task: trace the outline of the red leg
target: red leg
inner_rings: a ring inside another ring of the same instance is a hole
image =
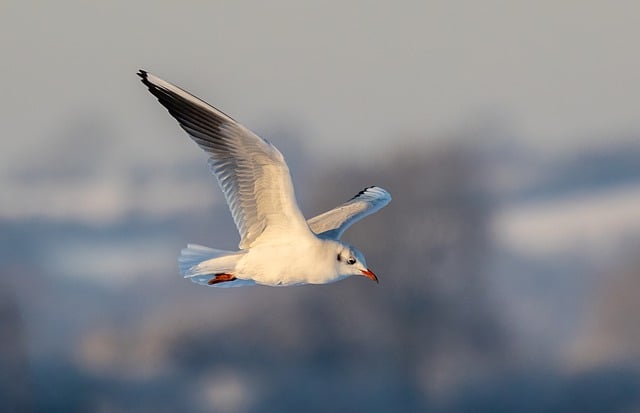
[[[225,273],[221,273],[219,274],[215,274],[214,278],[208,281],[207,285],[213,285],[218,283],[232,281],[237,279],[234,275]]]

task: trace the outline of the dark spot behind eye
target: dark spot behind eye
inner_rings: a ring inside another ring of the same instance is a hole
[[[337,260],[340,261],[341,261],[341,256],[339,253],[337,256]]]

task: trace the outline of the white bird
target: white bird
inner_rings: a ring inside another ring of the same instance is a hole
[[[182,89],[141,69],[138,74],[149,90],[179,123],[190,136],[209,156],[209,166],[224,194],[241,237],[238,251],[225,251],[192,244],[182,250],[179,260],[180,272],[186,278],[203,285],[226,287],[258,284],[273,286],[284,286],[308,284],[324,284],[340,280],[352,275],[360,275],[378,282],[376,275],[367,267],[363,254],[355,248],[339,240],[344,231],[354,223],[386,206],[391,200],[390,194],[382,188],[373,186],[363,190],[345,203],[306,222],[297,204],[289,170],[281,153],[274,146],[222,112]]]

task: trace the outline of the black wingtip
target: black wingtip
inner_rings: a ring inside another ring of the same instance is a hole
[[[151,91],[155,88],[155,84],[154,86],[149,80],[148,77],[148,73],[147,71],[143,69],[138,69],[140,70],[136,73],[140,78],[142,83]]]
[[[365,188],[359,192],[352,198],[350,199],[352,200],[359,197],[364,194],[370,189],[374,188],[376,186],[374,185]]]

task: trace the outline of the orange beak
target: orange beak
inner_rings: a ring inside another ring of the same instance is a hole
[[[377,283],[379,283],[377,276],[371,271],[368,269],[364,270],[360,270],[364,277],[368,278]]]

